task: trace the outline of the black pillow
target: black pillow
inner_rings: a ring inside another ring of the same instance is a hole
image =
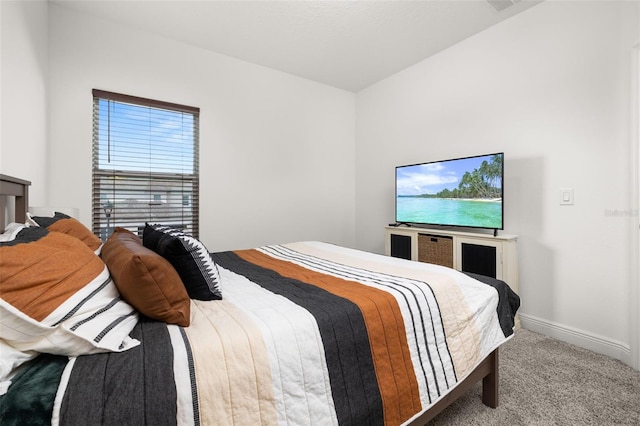
[[[164,225],[146,223],[143,233],[143,245],[162,256],[175,268],[183,282],[190,298],[200,300],[221,300],[222,296],[219,286],[220,281],[219,272],[216,265],[206,247],[197,239],[177,229]]]

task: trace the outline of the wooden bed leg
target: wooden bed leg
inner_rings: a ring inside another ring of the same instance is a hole
[[[410,426],[421,426],[426,424],[467,391],[482,378],[482,403],[492,408],[496,408],[498,404],[498,384],[499,380],[498,365],[498,349],[495,349],[493,352],[486,356],[482,362],[456,387],[449,393],[435,403],[431,407],[409,423]]]
[[[482,403],[492,408],[496,408],[498,405],[499,385],[498,364],[498,350],[496,349],[489,355],[490,369],[490,373],[483,378]]]

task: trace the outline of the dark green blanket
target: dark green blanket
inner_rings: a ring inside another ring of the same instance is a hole
[[[23,366],[20,371],[12,380],[12,384],[6,394],[0,397],[0,422],[1,426],[26,425],[50,425],[54,401],[62,373],[68,361],[68,357],[46,354],[42,354]]]

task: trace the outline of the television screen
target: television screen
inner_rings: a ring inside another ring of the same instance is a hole
[[[503,229],[503,153],[492,154],[396,167],[396,223],[453,226],[495,229]]]

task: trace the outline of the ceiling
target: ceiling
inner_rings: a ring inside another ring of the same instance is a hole
[[[473,0],[311,1],[296,0],[292,1],[146,0],[48,0],[54,3],[93,15],[148,31],[205,49],[278,70],[349,91],[356,92],[455,44],[536,4],[542,0]]]

